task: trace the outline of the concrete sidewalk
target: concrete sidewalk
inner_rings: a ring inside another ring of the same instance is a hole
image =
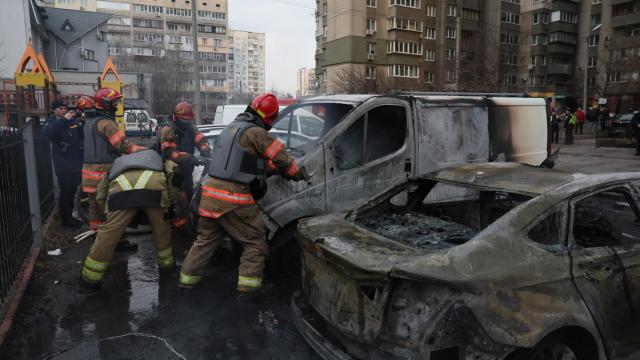
[[[554,145],[554,149],[560,148],[559,157],[556,163],[556,169],[566,171],[588,173],[619,172],[640,171],[640,156],[634,156],[635,152],[635,148],[605,147],[595,148],[595,138],[582,138],[576,140],[574,145]]]

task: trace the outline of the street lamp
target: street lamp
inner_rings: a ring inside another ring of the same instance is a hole
[[[599,29],[603,24],[599,24],[591,29],[588,34],[586,38],[587,48],[586,46],[585,53],[584,75],[583,88],[583,104],[582,102],[583,111],[586,112],[587,110],[587,101],[588,79],[588,73],[589,51],[589,40],[591,33]]]

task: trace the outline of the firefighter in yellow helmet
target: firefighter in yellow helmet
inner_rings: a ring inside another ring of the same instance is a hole
[[[84,263],[81,275],[82,284],[93,288],[99,284],[108,268],[115,249],[126,228],[141,212],[145,214],[151,226],[158,265],[161,272],[167,272],[174,269],[175,262],[172,254],[170,228],[167,218],[167,213],[175,199],[175,189],[171,186],[183,180],[176,176],[175,168],[178,166],[170,160],[164,160],[153,150],[146,150],[129,155],[125,155],[116,159],[108,174],[107,181],[102,181],[97,191],[97,199],[107,210],[106,220],[98,229],[96,239]]]
[[[271,94],[263,94],[254,99],[245,112],[241,114],[219,135],[208,171],[210,179],[203,184],[199,212],[198,235],[181,268],[179,283],[181,287],[190,288],[199,282],[210,257],[214,254],[225,234],[242,244],[244,249],[241,257],[237,290],[241,292],[251,292],[259,289],[262,285],[263,272],[268,251],[265,223],[255,201],[264,194],[266,181],[266,172],[270,170],[290,179],[297,181],[307,178],[303,167],[298,167],[295,160],[287,154],[282,143],[271,136],[268,132],[278,114],[277,98]]]

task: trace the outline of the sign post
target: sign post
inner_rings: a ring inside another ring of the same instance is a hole
[[[99,79],[101,89],[102,88],[107,87],[117,91],[123,95],[122,101],[120,103],[117,108],[116,115],[116,121],[121,129],[124,130],[125,128],[124,117],[124,95],[122,92],[123,84],[122,80],[117,71],[111,57],[108,57],[103,71]],[[116,80],[107,80],[106,78],[110,72]]]

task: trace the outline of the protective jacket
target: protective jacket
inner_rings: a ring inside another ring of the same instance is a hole
[[[131,208],[168,208],[171,204],[169,190],[170,177],[166,173],[162,158],[153,149],[123,156],[115,160],[108,176],[107,207],[108,211],[112,211]],[[105,197],[105,189],[101,187],[98,191],[99,202]]]
[[[211,218],[217,218],[241,206],[255,206],[255,199],[252,194],[250,184],[256,180],[263,179],[265,175],[265,167],[267,172],[276,172],[287,178],[301,180],[303,176],[294,159],[283,149],[284,145],[269,134],[256,116],[250,113],[242,113],[225,130],[217,142],[209,168],[210,178],[203,184],[199,209],[200,216]]]
[[[160,150],[164,157],[171,160],[176,161],[194,154],[196,147],[202,152],[206,152],[210,151],[208,142],[203,134],[197,128],[193,123],[180,120],[174,121],[166,120],[159,131]]]
[[[52,145],[52,158],[55,168],[57,174],[73,172],[80,172],[83,164],[83,128],[81,123],[76,118],[69,120],[51,115],[47,120],[43,128],[43,134],[48,138]]]

